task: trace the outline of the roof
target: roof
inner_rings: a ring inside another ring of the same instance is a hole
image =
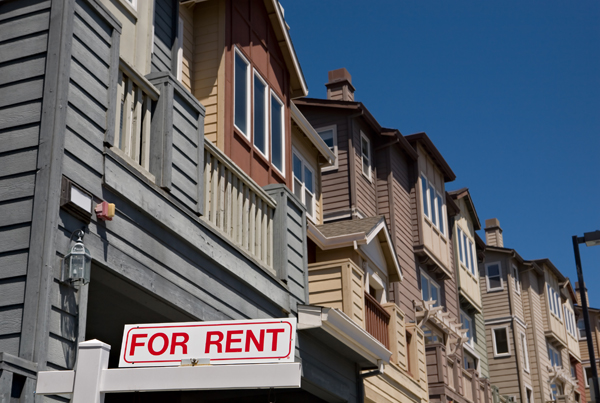
[[[293,121],[304,135],[308,138],[319,152],[326,160],[328,165],[334,165],[336,157],[333,151],[325,143],[319,134],[315,130],[305,117],[295,105],[294,103],[291,103],[291,116]]]
[[[413,160],[417,160],[418,155],[414,149],[400,132],[399,130],[391,128],[383,128],[377,121],[363,103],[354,101],[347,101],[312,98],[301,98],[293,100],[295,104],[301,106],[324,107],[353,111],[357,112],[374,131],[382,136],[393,137],[393,139],[389,144],[397,144]]]
[[[377,237],[382,246],[382,249],[388,264],[388,273],[390,281],[401,281],[403,277],[400,266],[387,226],[384,216],[357,219],[339,221],[316,226],[309,222],[307,234],[310,239],[317,244],[320,249],[325,250],[337,249],[351,246],[358,250],[358,246],[370,244],[373,239]]]
[[[460,209],[458,205],[457,205],[452,197],[449,193],[450,192],[446,192],[446,206],[448,215],[451,217],[458,215],[460,213]]]
[[[507,248],[494,246],[490,245],[486,245],[485,249],[486,253],[489,252],[498,252],[503,253],[510,254],[522,264],[525,265],[530,266],[537,271],[540,275],[543,274],[543,270],[539,265],[537,261],[530,260],[526,260],[521,257],[516,250]]]
[[[421,132],[406,136],[406,138],[410,144],[420,143],[430,154],[441,170],[444,175],[445,182],[450,182],[455,180],[456,176],[446,161],[430,139],[425,132]]]
[[[458,200],[464,198],[467,205],[467,209],[471,216],[475,230],[481,230],[481,223],[478,216],[471,196],[468,188],[464,187],[463,188],[453,191],[446,192],[451,196],[453,200]]]

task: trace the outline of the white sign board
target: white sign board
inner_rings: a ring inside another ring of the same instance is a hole
[[[196,360],[200,363],[222,364],[293,362],[296,332],[296,318],[278,319],[178,323],[125,325],[119,367],[178,366],[182,365],[182,360]]]

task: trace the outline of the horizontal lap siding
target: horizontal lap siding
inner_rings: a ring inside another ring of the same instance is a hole
[[[488,364],[489,366],[489,373],[492,384],[498,387],[502,395],[512,395],[520,397],[519,387],[516,375],[518,373],[517,368],[513,333],[513,326],[509,323],[493,325],[486,325],[486,342],[488,346],[491,346]],[[508,337],[511,355],[507,357],[495,358],[493,356],[492,329],[496,327],[502,327],[508,325]]]
[[[5,3],[0,5],[0,92],[0,135],[0,350],[18,357],[23,313],[35,182],[41,113],[50,11],[50,1]]]
[[[302,304],[307,303],[306,296],[305,276],[307,275],[304,270],[306,261],[304,247],[306,240],[306,236],[302,226],[302,212],[291,200],[287,199],[287,205],[286,211],[287,215],[287,238],[289,239],[287,247],[288,284],[292,300],[296,303]]]
[[[475,345],[475,352],[479,355],[480,359],[480,376],[485,377],[489,377],[489,371],[487,351],[486,334],[485,326],[484,321],[484,315],[477,313],[474,315],[475,337],[476,338]]]
[[[203,150],[200,146],[202,141],[198,127],[200,115],[192,108],[187,103],[184,99],[175,92],[173,105],[174,109],[173,114],[173,151],[172,194],[180,201],[195,211],[197,210],[197,204],[202,193],[203,189],[199,189],[200,169],[204,168],[199,166],[200,154]]]
[[[151,72],[167,71],[171,71],[172,61],[172,51],[175,39],[174,22],[174,4],[172,0],[155,0],[154,25],[154,41],[153,52],[151,58]]]

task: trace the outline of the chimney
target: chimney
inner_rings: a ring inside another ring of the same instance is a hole
[[[329,82],[325,85],[327,88],[327,99],[333,100],[350,101],[354,101],[354,93],[355,89],[351,82],[351,76],[345,67],[340,69],[334,70],[328,72],[328,76]]]
[[[490,246],[504,247],[503,242],[502,230],[500,226],[499,219],[495,218],[485,220],[485,226],[486,244]]]
[[[577,303],[580,307],[582,305],[581,300],[581,296],[579,284],[578,282],[575,282],[575,288]],[[589,308],[589,299],[587,287],[586,288],[586,301]]]

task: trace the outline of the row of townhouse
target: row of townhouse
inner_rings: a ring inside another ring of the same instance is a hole
[[[125,324],[295,317],[299,321],[295,360],[302,363],[301,389],[249,390],[106,394],[106,401],[233,402],[273,401],[308,402],[414,402],[505,403],[513,399],[525,403],[555,400],[586,403],[577,335],[575,297],[571,285],[548,260],[524,261],[515,251],[503,248],[498,220],[486,221],[486,245],[475,232],[482,229],[469,189],[445,190],[456,176],[426,133],[404,136],[398,129],[383,128],[363,104],[355,101],[351,77],[345,69],[330,71],[326,99],[306,98],[308,92],[281,5],[275,0],[17,0],[0,2],[0,276],[0,401],[69,401],[71,395],[35,396],[37,371],[74,368],[79,341],[98,339],[111,345],[109,367],[117,367]],[[63,262],[79,229],[92,258],[90,284],[74,286],[64,279]],[[116,204],[115,218],[106,222],[92,210],[105,201]]]

